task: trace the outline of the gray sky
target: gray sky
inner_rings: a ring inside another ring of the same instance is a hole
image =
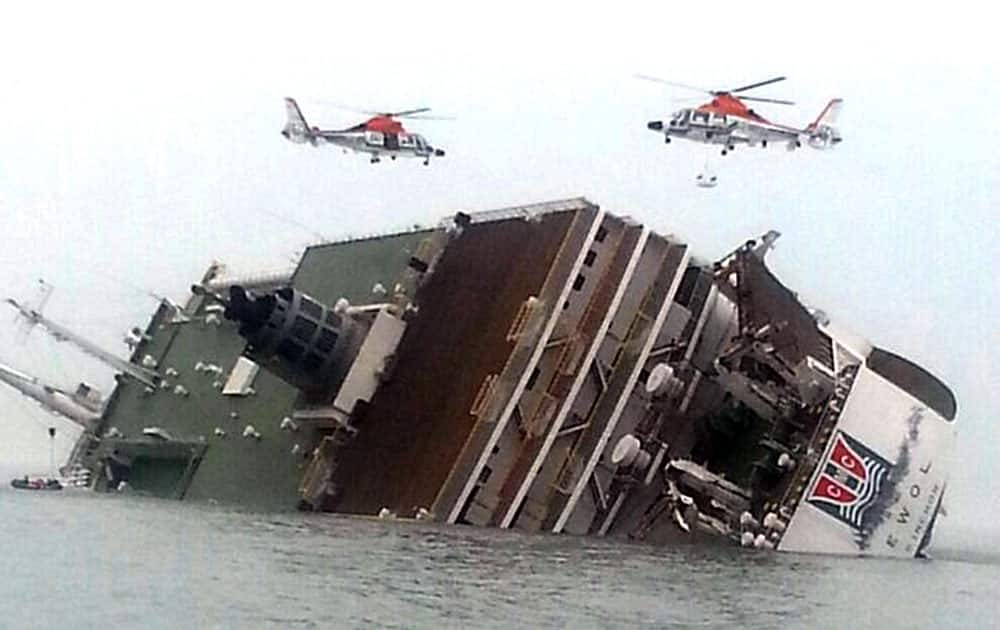
[[[7,228],[0,254],[0,277],[6,294],[25,299],[39,276],[58,286],[46,313],[124,355],[122,332],[147,320],[156,304],[144,290],[181,298],[213,258],[237,271],[288,267],[314,235],[271,215],[275,213],[331,238],[431,223],[459,209],[481,209],[583,194],[607,208],[687,238],[704,257],[715,257],[772,227],[784,233],[770,264],[806,300],[876,343],[916,360],[951,384],[960,401],[960,438],[949,504],[955,528],[984,527],[973,508],[1000,514],[1000,451],[994,438],[1000,380],[993,359],[1000,340],[994,306],[1000,297],[993,269],[997,253],[997,132],[989,109],[1000,100],[992,72],[997,62],[988,22],[972,2],[899,10],[874,3],[832,3],[807,9],[800,3],[677,6],[620,2],[602,6],[513,3],[428,3],[388,4],[208,8],[172,3],[153,13],[132,4],[51,8],[22,3],[6,8],[0,35],[6,97],[0,100],[0,213]],[[797,107],[760,106],[763,115],[791,124],[809,123],[832,95],[846,99],[840,125],[845,141],[832,152],[742,149],[723,159],[710,152],[721,186],[707,191],[692,184],[708,153],[697,144],[664,142],[644,125],[676,108],[670,99],[692,95],[630,78],[636,71],[709,87],[730,87],[784,73],[790,80],[758,93],[798,101]],[[415,160],[369,166],[365,157],[287,143],[280,135],[284,96],[297,96],[309,123],[333,127],[357,123],[360,118],[322,103],[334,101],[378,110],[428,106],[457,120],[409,124],[449,154],[427,168]],[[12,324],[0,325],[0,360],[66,385],[84,378],[109,390],[109,372],[69,347],[34,333],[25,346],[15,344]],[[52,418],[3,388],[0,467],[43,466],[48,459],[43,429]]]

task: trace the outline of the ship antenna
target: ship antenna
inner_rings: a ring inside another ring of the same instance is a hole
[[[292,218],[278,213],[262,209],[257,209],[257,212],[268,216],[272,218],[293,226],[310,233],[314,237],[319,239],[320,244],[325,244],[333,242],[323,234],[315,230],[307,225]]]

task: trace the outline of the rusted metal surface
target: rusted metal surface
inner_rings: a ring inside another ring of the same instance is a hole
[[[432,274],[416,296],[420,314],[411,321],[397,351],[397,362],[391,378],[376,392],[360,426],[359,436],[339,453],[337,484],[343,491],[336,511],[374,515],[384,506],[401,515],[410,515],[418,507],[430,507],[477,420],[470,412],[485,378],[501,370],[514,344],[506,339],[507,332],[523,301],[539,290],[574,214],[569,212],[546,215],[537,224],[519,219],[469,226],[457,240],[449,244]]]
[[[521,407],[521,397],[528,388],[539,360],[549,342],[574,274],[574,266],[583,260],[581,253],[583,246],[593,239],[604,213],[595,206],[581,203],[573,216],[572,222],[566,227],[558,250],[547,263],[546,277],[535,296],[530,314],[513,335],[505,337],[514,344],[497,378],[492,396],[478,415],[478,421],[463,447],[460,455],[435,501],[434,512],[447,516],[448,522],[456,522],[479,490],[474,484],[485,475],[490,475],[486,462],[496,451],[503,432],[511,422],[522,428],[532,412]]]

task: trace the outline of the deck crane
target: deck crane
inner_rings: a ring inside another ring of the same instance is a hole
[[[25,396],[34,400],[48,411],[71,421],[85,429],[89,428],[100,418],[102,407],[100,397],[95,390],[82,383],[75,392],[70,392],[40,380],[36,377],[24,373],[0,362],[0,380],[18,391]]]
[[[162,379],[156,372],[142,366],[132,363],[109,352],[65,327],[45,317],[37,310],[22,304],[8,297],[7,303],[14,307],[28,324],[29,328],[39,324],[54,338],[58,341],[68,341],[87,354],[110,366],[117,371],[125,374],[144,384],[149,387],[156,387]]]

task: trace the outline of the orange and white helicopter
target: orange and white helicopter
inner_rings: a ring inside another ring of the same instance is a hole
[[[322,141],[339,146],[345,150],[370,154],[370,163],[378,163],[384,155],[395,161],[396,157],[421,158],[426,166],[432,157],[444,157],[445,151],[430,145],[422,135],[408,132],[396,118],[412,117],[427,112],[430,108],[420,108],[396,112],[364,112],[374,116],[364,122],[348,128],[337,130],[324,130],[307,124],[295,100],[291,98],[285,98],[287,122],[280,134],[293,143],[317,145]]]
[[[740,145],[767,147],[769,142],[784,142],[790,151],[800,147],[804,141],[815,149],[829,149],[841,142],[842,138],[835,125],[842,105],[842,99],[832,99],[813,122],[803,128],[799,128],[775,123],[765,119],[743,102],[752,101],[788,105],[795,104],[787,100],[737,95],[738,93],[786,80],[781,76],[728,90],[709,90],[644,75],[634,75],[638,78],[677,87],[704,92],[712,96],[712,100],[697,107],[681,109],[675,112],[667,123],[659,120],[647,122],[648,129],[664,134],[666,144],[670,143],[673,136],[707,144],[722,145],[721,155],[725,155]]]

